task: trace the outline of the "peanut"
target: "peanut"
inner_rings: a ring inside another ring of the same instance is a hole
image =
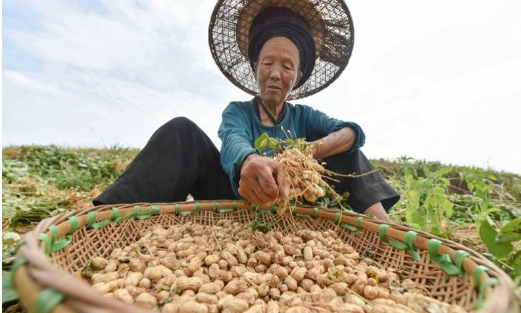
[[[199,303],[195,301],[186,301],[179,306],[178,313],[208,313],[208,307],[204,304]]]

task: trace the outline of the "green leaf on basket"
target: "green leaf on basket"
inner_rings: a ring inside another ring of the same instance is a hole
[[[265,234],[272,230],[272,225],[271,223],[265,224],[257,220],[255,220],[252,225],[253,230],[257,230],[260,231]]]
[[[505,225],[503,226],[498,235],[496,239],[496,242],[511,242],[521,240],[521,218],[516,218]]]
[[[13,282],[12,276],[12,272],[2,271],[2,304],[13,301],[18,299],[19,296],[18,293],[14,287]]]
[[[489,250],[496,258],[501,259],[508,257],[509,253],[513,250],[513,245],[507,242],[500,243],[496,242],[496,238],[498,234],[498,231],[492,219],[487,215],[481,222],[479,226],[479,234],[481,238]]]
[[[268,143],[269,137],[267,133],[264,133],[256,139],[254,143],[254,147],[261,152],[263,152],[266,148],[268,145]]]

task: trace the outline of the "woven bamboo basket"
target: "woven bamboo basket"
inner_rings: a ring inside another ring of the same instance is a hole
[[[139,230],[161,224],[166,227],[191,221],[211,226],[221,218],[251,225],[255,213],[247,203],[240,201],[215,201],[210,202],[160,203],[156,204],[142,203],[113,206],[102,206],[65,213],[42,221],[34,230],[27,234],[19,247],[13,269],[14,284],[19,293],[22,304],[31,312],[137,312],[151,312],[112,298],[104,297],[74,274],[84,269],[92,258],[98,256],[107,257],[114,248],[127,246],[139,239]],[[306,206],[296,206],[290,213],[280,216],[276,214],[276,208],[257,210],[257,218],[264,222],[273,221],[273,228],[287,234],[303,228],[321,231],[331,229],[336,230],[340,238],[357,250],[360,254],[373,259],[384,266],[400,270],[401,275],[423,285],[430,295],[437,300],[460,305],[469,311],[503,313],[519,311],[513,296],[514,285],[511,279],[491,262],[479,254],[453,242],[425,233],[394,224],[388,225],[377,220],[353,213],[345,213]]]

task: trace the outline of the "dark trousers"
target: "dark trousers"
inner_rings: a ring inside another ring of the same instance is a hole
[[[223,170],[220,164],[220,156],[219,152],[212,142],[196,124],[184,117],[179,117],[171,120],[157,130],[147,144],[118,179],[93,201],[94,205],[142,202],[168,202],[185,201],[189,193],[197,200],[237,199],[231,187],[229,177]],[[381,202],[387,210],[398,201],[399,195],[383,178],[379,172],[356,178],[341,178],[336,187],[341,192],[348,191],[350,195],[348,203],[356,211],[361,212],[374,203]],[[360,150],[352,153],[345,152],[325,159],[328,169],[341,174],[365,173],[374,169],[370,163]]]

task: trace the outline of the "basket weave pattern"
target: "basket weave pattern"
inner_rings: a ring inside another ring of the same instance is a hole
[[[142,309],[125,304],[115,299],[103,297],[92,290],[89,285],[70,275],[84,269],[92,258],[98,256],[107,257],[114,248],[126,246],[139,240],[139,230],[161,224],[165,227],[185,223],[189,221],[211,226],[221,219],[228,219],[238,223],[250,224],[254,219],[254,211],[243,202],[222,201],[174,204],[156,204],[161,213],[142,220],[132,218],[119,222],[111,223],[101,228],[87,229],[88,218],[86,214],[88,210],[75,211],[42,221],[25,239],[26,243],[19,249],[18,258],[28,260],[15,273],[15,284],[20,293],[22,303],[31,310],[36,304],[36,297],[44,287],[50,287],[67,295],[65,301],[56,307],[55,312],[147,312]],[[360,215],[352,213],[339,214],[333,211],[323,209],[317,210],[305,206],[295,208],[294,213],[313,215],[313,211],[319,218],[303,218],[290,215],[258,214],[257,218],[263,223],[273,222],[273,228],[285,234],[293,233],[301,229],[308,229],[320,231],[334,229],[343,241],[350,245],[362,255],[370,258],[387,268],[395,268],[403,278],[409,278],[425,287],[426,293],[437,300],[460,305],[468,310],[475,309],[478,299],[478,293],[474,288],[472,274],[461,277],[447,275],[431,257],[426,248],[427,240],[435,238],[445,242],[440,248],[440,253],[454,254],[455,250],[465,250],[471,255],[462,262],[466,273],[472,273],[478,265],[486,265],[490,270],[479,277],[484,281],[492,277],[499,281],[498,285],[488,289],[485,295],[487,302],[486,312],[506,313],[513,305],[513,284],[510,278],[484,257],[455,243],[419,231],[413,242],[420,256],[420,261],[413,260],[408,250],[400,250],[380,240],[378,229],[381,223],[375,220],[365,218],[360,226]],[[50,254],[50,263],[44,255],[44,244],[37,238],[53,224],[57,225],[59,241],[70,230],[71,224],[67,218],[75,216],[80,222],[80,226],[72,235],[72,242],[64,248]],[[393,224],[387,231],[387,236],[396,240],[403,240],[403,234],[411,229]],[[96,222],[110,219],[112,205],[90,209],[96,211]],[[117,207],[122,215],[134,211],[135,205],[121,205]],[[339,221],[359,226],[359,231],[352,231],[339,226]],[[239,208],[235,211],[230,213],[215,213],[216,204],[221,208]],[[184,214],[198,210],[198,215],[181,216],[175,214]],[[140,203],[141,210],[149,210],[150,204]]]

